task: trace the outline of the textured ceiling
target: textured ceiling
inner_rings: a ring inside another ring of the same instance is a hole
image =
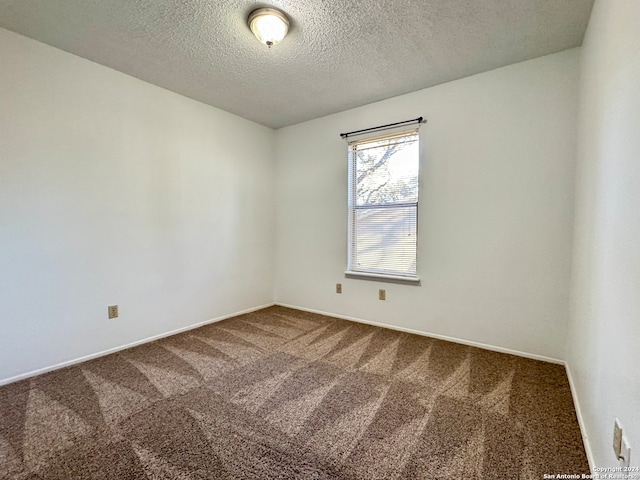
[[[275,128],[296,123],[580,45],[588,22],[593,0],[284,0],[268,2],[245,0],[0,0],[0,26],[262,124]],[[263,6],[275,6],[285,11],[291,19],[291,31],[283,42],[269,50],[255,39],[246,25],[246,19],[251,10]]]

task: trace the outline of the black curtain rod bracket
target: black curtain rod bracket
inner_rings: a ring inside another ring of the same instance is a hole
[[[341,137],[346,139],[350,136],[362,133],[373,131],[382,130],[406,124],[416,123],[420,124],[422,123],[426,123],[426,119],[421,116],[417,118],[389,124],[349,132],[340,134]]]

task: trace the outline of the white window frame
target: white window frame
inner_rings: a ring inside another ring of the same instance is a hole
[[[347,269],[344,273],[350,277],[361,277],[365,278],[387,280],[411,283],[420,281],[417,273],[418,251],[418,221],[420,184],[419,180],[420,150],[418,129],[414,128],[410,129],[404,129],[383,135],[379,135],[349,142],[348,150],[348,239]],[[356,205],[356,188],[354,176],[356,169],[356,150],[358,145],[395,138],[418,135],[418,160],[418,194],[415,202],[391,202],[387,204]],[[415,274],[411,273],[394,272],[363,268],[359,268],[355,265],[354,238],[356,227],[356,211],[364,209],[382,208],[404,208],[408,206],[416,208],[416,249],[415,253],[416,269]]]

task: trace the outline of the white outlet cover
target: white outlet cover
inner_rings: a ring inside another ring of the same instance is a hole
[[[620,452],[621,466],[624,467],[630,467],[630,451],[631,449],[628,442],[627,438],[623,434],[621,441],[621,454]]]

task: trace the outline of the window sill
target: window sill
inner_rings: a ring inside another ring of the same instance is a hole
[[[374,273],[370,273],[353,271],[345,271],[344,273],[346,277],[361,278],[367,280],[387,281],[395,283],[400,283],[416,285],[420,284],[420,278],[416,276],[412,277]]]

